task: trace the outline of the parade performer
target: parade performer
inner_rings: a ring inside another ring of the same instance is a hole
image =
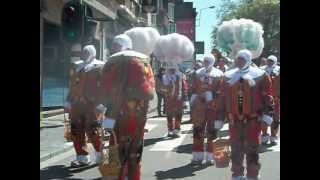
[[[230,133],[231,147],[232,170],[234,179],[239,179],[243,176],[244,170],[243,164],[244,156],[246,154],[247,170],[247,177],[253,179],[258,179],[259,171],[261,166],[259,162],[259,152],[258,150],[260,141],[259,140],[261,129],[261,119],[267,118],[271,119],[273,107],[273,102],[271,84],[271,79],[266,73],[258,68],[250,66],[252,55],[250,51],[246,50],[240,50],[236,59],[236,68],[225,73],[225,86],[226,108],[226,112],[228,116]]]
[[[215,59],[214,55],[204,55],[204,67],[196,71],[196,78],[193,84],[192,83],[192,88],[194,93],[191,97],[191,103],[193,106],[191,114],[191,118],[193,123],[193,133],[192,164],[197,165],[202,164],[203,160],[212,165],[214,164],[213,153],[212,154],[213,148],[213,141],[217,136],[217,130],[222,127],[214,127],[215,121],[224,121],[223,113],[220,94],[221,90],[222,81],[223,75],[222,71],[214,67]],[[207,149],[204,148],[204,140],[207,136]]]
[[[186,98],[187,88],[186,83],[182,73],[179,70],[179,65],[185,60],[191,59],[195,48],[192,43],[186,36],[175,33],[167,35],[161,36],[158,41],[155,49],[154,54],[160,62],[165,63],[166,73],[163,77],[163,82],[165,86],[166,90],[165,97],[166,104],[165,105],[167,118],[168,136],[171,137],[180,137],[180,131],[181,121],[183,113],[183,107],[184,95]]]
[[[222,56],[219,60],[217,68],[221,70],[222,72],[226,72],[229,68],[227,64],[228,64],[230,60],[228,59],[230,58],[224,57]]]
[[[273,102],[271,80],[269,75],[262,70],[252,65],[252,59],[260,56],[264,46],[263,33],[263,29],[260,24],[248,19],[231,19],[233,20],[223,22],[218,28],[217,36],[218,46],[228,53],[230,57],[235,59],[235,68],[225,72],[224,83],[225,110],[229,123],[230,141],[231,145],[232,177],[233,180],[239,180],[244,179],[244,165],[243,167],[244,156],[246,155],[247,180],[257,180],[259,177],[259,171],[261,167],[259,160],[259,152],[261,128],[261,121],[272,122]]]
[[[203,67],[203,65],[202,61],[198,60],[197,60],[195,64],[194,63],[194,67],[193,69],[189,74],[191,75],[189,75],[190,77],[188,82],[191,87],[196,78],[196,71],[201,68]],[[190,89],[189,94],[189,96],[192,96],[190,95],[194,93],[191,91],[192,89]]]
[[[268,126],[266,123],[263,123],[262,130],[262,143],[267,145],[269,138],[272,146],[277,144],[278,137],[277,136],[279,128],[280,120],[280,66],[277,65],[277,57],[273,55],[270,55],[267,59],[267,65],[261,67],[261,69],[265,70],[270,76],[272,81],[272,88],[273,96],[275,103],[275,105],[273,117],[273,121],[271,125],[271,138],[267,132]]]
[[[183,90],[182,82],[183,80],[182,73],[180,73],[177,66],[173,66],[167,65],[166,68],[167,69],[166,73],[163,77],[163,83],[166,89],[165,97],[166,101],[165,107],[166,109],[167,116],[168,136],[171,137],[179,137],[180,135],[180,129],[181,121],[183,113],[183,98],[182,100]],[[174,124],[173,122],[174,119]]]
[[[264,66],[266,66],[267,62],[267,58],[263,57],[262,58],[261,56],[260,61],[259,67],[262,68]]]
[[[214,67],[217,67],[218,65],[219,60],[222,56],[222,54],[220,50],[216,48],[213,48],[211,51],[211,53],[215,58],[217,61],[215,62]]]
[[[141,180],[141,162],[143,147],[144,129],[149,101],[153,99],[155,88],[154,76],[149,61],[149,56],[153,51],[155,43],[160,35],[154,28],[136,27],[125,32],[125,33],[115,37],[112,45],[114,54],[109,57],[108,61],[104,67],[102,75],[102,95],[104,98],[105,104],[108,109],[108,116],[116,120],[115,129],[114,128],[118,144],[119,156],[121,163],[121,170],[118,176],[120,180],[128,179],[133,180]],[[110,144],[114,144],[113,138],[111,138]]]
[[[71,79],[70,82],[70,91],[67,100],[68,104],[70,104],[71,133],[74,147],[76,154],[76,160],[71,162],[71,165],[77,167],[85,165],[89,165],[90,161],[88,157],[88,150],[86,142],[86,134],[89,139],[93,145],[96,154],[95,161],[97,164],[101,159],[101,154],[100,150],[101,142],[95,126],[96,121],[96,108],[99,104],[99,100],[96,95],[99,93],[100,83],[100,72],[105,62],[95,59],[96,55],[96,48],[92,45],[88,45],[83,48],[82,55],[82,60],[74,62],[70,74]]]
[[[165,73],[165,68],[161,67],[159,70],[158,74],[155,77],[156,86],[157,100],[157,109],[159,118],[161,115],[162,117],[162,113],[165,114],[165,109],[164,105],[165,107],[164,94],[165,94],[163,82],[163,76]],[[163,100],[163,111],[161,111],[162,103]]]

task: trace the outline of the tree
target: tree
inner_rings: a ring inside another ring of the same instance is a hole
[[[280,0],[241,0],[236,3],[229,0],[225,0],[222,6],[218,11],[217,17],[219,20],[218,26],[213,28],[212,33],[212,48],[217,47],[216,42],[216,33],[218,27],[223,21],[230,20],[234,18],[238,19],[241,18],[251,19],[263,25],[264,31],[264,38],[265,46],[261,56],[267,56],[272,53],[278,57],[280,56]]]

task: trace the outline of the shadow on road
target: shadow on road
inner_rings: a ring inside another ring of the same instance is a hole
[[[181,122],[181,124],[191,124],[193,122],[190,120],[185,121]]]
[[[161,117],[165,117],[163,116],[153,115],[155,116],[148,117],[148,119],[158,118]]]
[[[69,167],[67,167],[64,165],[55,165],[57,166],[52,166],[44,168],[45,169],[40,169],[40,179],[43,180],[60,179],[68,179],[68,177],[72,177],[74,175],[69,171]]]
[[[83,171],[97,166],[98,165],[93,165],[87,166],[80,168],[73,168],[69,166],[61,165],[57,165],[55,166],[51,166],[41,169],[40,170],[40,179],[43,180],[60,179],[81,180],[83,179],[73,178],[72,178],[74,175],[74,173],[78,173]]]
[[[44,126],[40,127],[40,130],[47,128],[53,128],[62,127],[65,125],[52,125],[48,126]]]
[[[161,138],[157,138],[145,139],[144,142],[144,147],[145,147],[155,144],[157,142],[169,140],[173,139],[175,138],[167,137],[159,137]]]
[[[155,172],[155,176],[156,176],[158,180],[167,179],[183,178],[195,176],[194,172],[199,171],[208,167],[208,165],[203,165],[195,167],[193,167],[189,164],[186,164],[186,165],[179,167],[167,170],[168,171],[157,171]]]
[[[270,149],[268,149],[274,146],[276,145],[266,144],[268,145],[260,145],[259,149],[259,153],[273,152],[272,151],[274,150]]]
[[[192,145],[194,144],[184,144],[186,145],[181,145],[174,149],[173,151],[178,153],[182,153],[191,154],[192,152]]]

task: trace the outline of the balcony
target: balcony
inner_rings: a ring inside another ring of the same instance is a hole
[[[121,4],[118,10],[118,14],[122,16],[128,20],[133,23],[138,23],[138,21],[136,17],[126,6],[122,5]]]

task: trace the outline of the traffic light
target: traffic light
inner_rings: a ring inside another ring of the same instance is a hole
[[[142,3],[142,9],[143,13],[156,13],[157,11],[157,2],[159,1],[155,0],[143,0]]]
[[[72,44],[73,43],[77,43],[81,41],[82,39],[84,28],[84,7],[79,1],[73,0],[64,5],[61,18],[62,26],[62,30],[61,35],[62,41]]]

